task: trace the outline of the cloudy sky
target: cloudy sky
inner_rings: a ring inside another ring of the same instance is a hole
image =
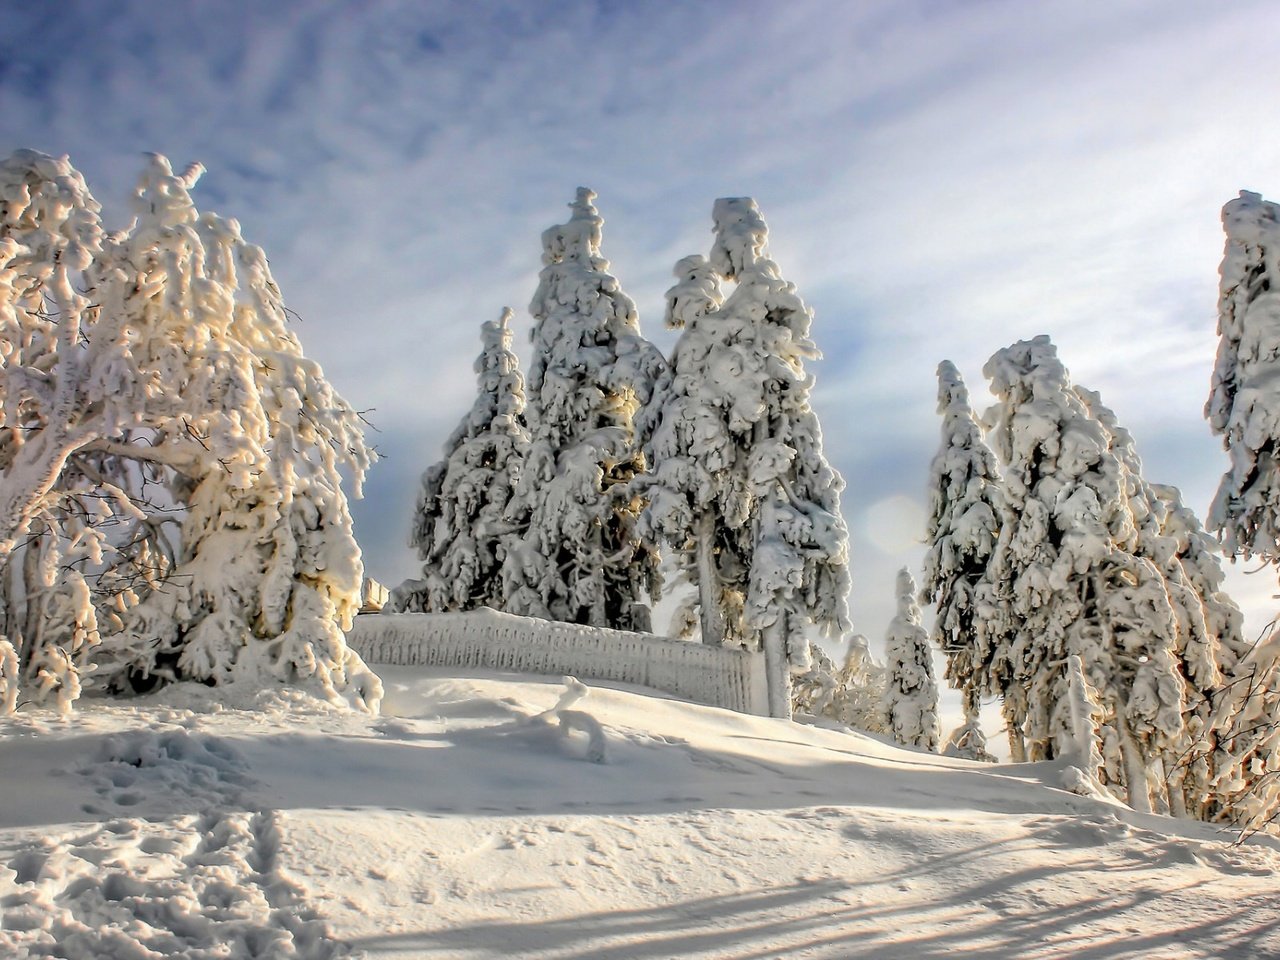
[[[355,406],[371,409],[383,457],[354,512],[370,573],[391,585],[416,572],[404,540],[418,476],[471,402],[479,325],[509,303],[524,317],[518,337],[527,358],[527,303],[535,288],[541,229],[561,220],[578,184],[597,190],[613,272],[639,305],[644,332],[667,348],[662,296],[678,257],[708,250],[711,206],[716,196],[753,195],[770,223],[772,256],[815,310],[814,336],[827,355],[814,369],[829,455],[846,477],[845,512],[853,534],[855,627],[880,636],[891,614],[893,574],[904,562],[918,568],[927,467],[938,443],[934,371],[940,358],[956,361],[981,406],[988,398],[980,367],[995,349],[1042,332],[1052,336],[1075,381],[1098,390],[1134,434],[1150,480],[1177,484],[1202,515],[1227,460],[1201,417],[1214,353],[1220,206],[1243,187],[1280,197],[1280,141],[1273,116],[1280,64],[1258,41],[1277,21],[1274,3],[948,0],[734,2],[188,2],[8,3],[0,46],[0,146],[70,154],[114,223],[121,224],[144,151],[207,165],[195,197],[202,208],[239,218],[248,237],[265,247],[306,347]],[[1231,581],[1254,626],[1262,626],[1276,578],[1268,573]]]

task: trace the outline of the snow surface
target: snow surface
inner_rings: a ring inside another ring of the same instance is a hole
[[[132,703],[84,700],[70,722],[28,708],[0,724],[0,760],[7,775],[0,813],[0,956],[84,958],[220,957],[533,958],[811,958],[1260,957],[1280,955],[1280,910],[1273,893],[1280,848],[1270,840],[1237,847],[1209,825],[1136,814],[1114,803],[1060,789],[1073,772],[1060,761],[1012,766],[977,764],[900,749],[871,738],[592,686],[566,697],[562,680],[491,674],[449,678],[417,668],[384,668],[384,716],[342,712],[300,692],[282,689],[226,706],[209,687],[174,688]],[[546,722],[557,703],[598,723],[607,746],[602,762],[589,762],[590,737]]]

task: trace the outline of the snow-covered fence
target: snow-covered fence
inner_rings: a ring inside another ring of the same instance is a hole
[[[569,674],[585,679],[635,684],[704,704],[762,716],[768,715],[766,682],[762,654],[673,640],[648,635],[528,618],[483,609],[464,613],[424,614],[377,614],[357,616],[347,641],[368,663],[488,669],[553,676]]]

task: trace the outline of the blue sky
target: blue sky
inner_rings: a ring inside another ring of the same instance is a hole
[[[917,568],[927,467],[938,442],[934,372],[940,358],[956,361],[981,406],[987,397],[980,366],[998,347],[1048,332],[1077,382],[1098,390],[1134,435],[1150,480],[1177,484],[1202,514],[1227,460],[1201,417],[1213,359],[1220,206],[1243,188],[1280,196],[1280,143],[1268,104],[1280,87],[1280,60],[1261,55],[1258,37],[1276,22],[1273,3],[1109,2],[527,2],[95,3],[10,4],[0,48],[0,146],[70,154],[116,224],[146,150],[207,165],[196,202],[242,222],[247,237],[265,247],[306,347],[355,406],[372,409],[382,461],[353,511],[371,574],[391,584],[416,571],[403,543],[418,476],[471,402],[479,324],[514,306],[523,355],[544,227],[561,220],[578,184],[596,189],[613,271],[640,307],[643,330],[666,348],[661,299],[678,257],[708,250],[711,205],[716,196],[754,195],[770,225],[773,257],[815,310],[814,336],[827,355],[814,369],[829,454],[849,482],[844,507],[853,534],[855,627],[878,637],[891,615],[894,571],[905,562]],[[1232,581],[1255,626],[1262,626],[1275,580],[1270,573]]]

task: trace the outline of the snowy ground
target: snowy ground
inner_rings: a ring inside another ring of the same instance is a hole
[[[219,706],[205,687],[123,704],[85,704],[69,725],[35,713],[0,726],[0,907],[0,956],[89,958],[408,957],[441,958],[795,958],[1280,957],[1279,847],[1270,843],[1238,847],[1209,827],[1138,816],[1120,807],[1060,790],[1064,771],[1055,765],[987,767],[898,750],[872,739],[595,687],[577,707],[603,723],[608,743],[605,763],[588,762],[586,738],[532,718],[554,705],[562,690],[558,681],[505,677],[445,678],[419,670],[384,668],[388,696],[382,718],[338,714],[296,693],[263,695],[250,710]]]

